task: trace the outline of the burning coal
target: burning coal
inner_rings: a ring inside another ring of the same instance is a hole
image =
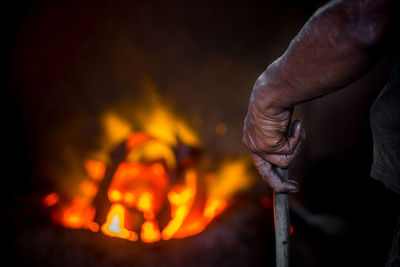
[[[101,151],[83,162],[87,177],[77,185],[76,195],[69,197],[53,192],[43,198],[43,205],[51,209],[52,219],[65,227],[86,229],[113,237],[123,238],[132,241],[140,240],[148,243],[176,238],[185,238],[202,232],[213,219],[227,209],[236,193],[251,186],[254,181],[247,170],[249,163],[248,158],[239,158],[221,163],[217,165],[205,167],[202,163],[201,143],[197,135],[184,120],[175,114],[156,98],[146,109],[135,112],[135,125],[139,130],[133,130],[133,125],[112,112],[106,112],[102,118],[104,131],[106,138]]]

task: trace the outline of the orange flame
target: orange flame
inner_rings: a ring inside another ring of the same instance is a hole
[[[88,159],[89,160],[85,160],[84,165],[89,176],[90,177],[95,180],[98,181],[102,179],[104,175],[106,167],[104,163],[99,161],[96,161]]]
[[[93,218],[95,214],[95,209],[88,202],[86,198],[77,196],[72,201],[70,205],[65,207],[62,211],[62,214],[60,220],[63,225],[70,228],[84,228],[92,230],[96,229],[95,223],[93,222]]]
[[[89,197],[94,197],[96,194],[98,190],[98,188],[97,183],[96,183],[92,181],[85,180],[81,183],[81,187],[80,187],[83,194]]]
[[[127,152],[123,161],[118,166],[113,175],[111,183],[107,189],[107,196],[111,206],[106,217],[106,221],[100,226],[93,221],[96,211],[92,204],[106,172],[106,163],[89,159],[84,161],[84,165],[88,178],[80,182],[78,193],[69,204],[62,206],[59,195],[55,193],[48,194],[42,200],[45,207],[57,206],[59,210],[53,214],[54,220],[66,227],[88,229],[95,232],[100,231],[109,236],[135,241],[139,239],[139,235],[131,228],[140,229],[140,237],[141,241],[148,243],[175,238],[185,238],[200,233],[220,214],[228,207],[231,199],[237,191],[248,188],[252,183],[247,174],[246,168],[248,164],[246,160],[238,160],[221,164],[218,170],[211,174],[201,175],[194,169],[187,169],[180,173],[179,182],[172,184],[170,174],[178,169],[178,162],[173,149],[181,142],[189,146],[198,147],[200,142],[195,133],[181,119],[158,103],[151,111],[138,113],[139,127],[147,132],[140,132],[130,133],[133,126],[113,113],[108,112],[103,117],[104,132],[107,136],[104,146],[108,151],[118,143],[125,139],[125,148]],[[170,219],[161,230],[156,216],[168,203],[170,207]],[[216,132],[223,137],[228,127],[224,124],[220,124]],[[142,218],[133,216],[132,210],[140,211]]]

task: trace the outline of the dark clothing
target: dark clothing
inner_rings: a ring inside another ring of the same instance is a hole
[[[374,103],[371,109],[371,124],[373,139],[373,164],[371,170],[371,176],[376,179],[382,181],[388,189],[400,194],[400,56],[398,51],[393,66],[388,82]]]
[[[400,217],[399,217],[396,228],[394,234],[393,238],[393,242],[391,250],[389,253],[389,255],[385,266],[388,267],[400,267]]]
[[[393,67],[388,82],[375,101],[371,109],[371,124],[373,139],[373,164],[371,170],[371,176],[376,179],[383,182],[388,189],[400,194],[400,54],[398,48]],[[396,228],[393,235],[393,242],[392,247],[386,262],[385,267],[400,267],[400,216]],[[400,203],[393,204],[400,207]]]

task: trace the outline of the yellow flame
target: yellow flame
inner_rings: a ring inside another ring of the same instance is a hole
[[[227,208],[228,204],[227,200],[209,197],[206,202],[203,212],[203,215],[196,220],[190,223],[179,229],[173,236],[175,238],[184,238],[195,235],[203,231],[212,220]]]
[[[228,203],[227,202],[226,200],[218,198],[209,197],[207,200],[203,213],[203,217],[207,219],[207,222],[209,222],[219,214],[226,208]]]
[[[126,138],[127,138],[132,131],[132,128],[130,124],[115,113],[111,111],[108,111],[103,114],[101,121],[103,126],[105,137],[106,138],[104,146],[109,147],[121,142]]]
[[[108,197],[111,202],[117,202],[121,200],[122,198],[122,193],[119,191],[115,189],[111,190],[110,190],[108,194]]]
[[[248,174],[249,162],[248,158],[240,158],[230,162],[226,162],[222,164],[219,170],[216,175],[216,179],[209,185],[208,192],[211,196],[222,199],[229,199],[233,197],[238,191],[244,190],[248,188],[254,184],[254,178]]]
[[[175,157],[174,148],[181,142],[191,147],[199,147],[201,144],[198,136],[182,117],[178,116],[170,106],[163,102],[151,80],[145,80],[144,85],[148,90],[148,99],[137,105],[130,103],[125,110],[123,106],[119,107],[118,112],[106,111],[101,118],[101,122],[104,129],[104,138],[101,150],[95,158],[107,162],[110,154],[118,143],[125,141],[125,148],[129,151],[123,162],[119,164],[108,190],[108,197],[112,205],[108,213],[106,221],[101,227],[93,221],[95,211],[92,205],[93,198],[97,192],[99,183],[103,178],[106,170],[106,165],[100,161],[86,160],[84,164],[89,178],[80,183],[80,196],[74,198],[72,202],[58,213],[58,221],[68,227],[89,229],[93,231],[101,230],[104,234],[134,241],[138,239],[138,234],[128,229],[140,222],[133,222],[134,216],[129,216],[125,225],[125,218],[133,208],[142,212],[145,221],[141,226],[141,240],[148,243],[157,241],[161,239],[182,238],[194,235],[204,230],[212,220],[228,207],[229,201],[236,193],[249,187],[253,183],[253,179],[249,177],[247,169],[249,162],[243,159],[222,163],[218,173],[209,175],[210,179],[202,181],[198,178],[195,170],[187,170],[185,174],[185,183],[181,185],[171,185],[168,175],[175,171],[177,163]],[[171,203],[171,219],[161,232],[155,216],[164,206],[166,199]],[[226,124],[220,122],[216,128],[216,134],[222,136],[226,134],[228,129]],[[55,205],[58,200],[51,195],[43,199],[43,204],[47,206]],[[202,120],[199,116],[195,121],[197,126],[201,126]],[[132,133],[133,126],[138,127],[142,132]]]
[[[148,192],[143,192],[139,197],[137,204],[137,208],[139,211],[146,212],[151,212],[153,209],[153,196],[152,194]]]
[[[184,143],[190,146],[198,147],[200,143],[199,139],[196,133],[191,129],[177,116],[170,111],[164,106],[153,107],[153,109],[148,113],[142,115],[147,115],[143,118],[141,118],[142,126],[146,132],[160,140],[170,146],[176,146],[178,141],[177,138],[178,138]]]
[[[147,221],[142,224],[141,233],[141,240],[144,242],[149,243],[159,241],[161,236],[160,233],[160,231],[156,222],[151,221]]]
[[[109,236],[122,238],[127,239],[131,241],[135,241],[138,239],[138,235],[134,232],[129,230],[124,227],[126,210],[125,209],[122,205],[118,204],[113,204],[110,209],[109,213],[108,213],[106,222],[102,225],[101,229],[103,233]]]
[[[137,162],[152,161],[161,159],[165,160],[169,168],[174,169],[176,165],[175,155],[171,147],[162,142],[155,140],[154,141],[150,141],[140,146],[127,155],[127,162]]]
[[[171,204],[171,216],[172,218],[167,225],[162,231],[161,235],[164,240],[167,240],[173,237],[183,223],[189,212],[192,206],[193,202],[197,189],[197,176],[195,170],[187,170],[185,177],[185,189],[180,192],[176,192],[172,191],[168,194],[168,198]]]

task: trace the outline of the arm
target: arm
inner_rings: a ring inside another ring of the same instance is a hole
[[[255,165],[259,171],[276,191],[296,191],[299,187],[292,181],[284,182],[274,170],[274,165],[284,168],[294,159],[299,151],[305,137],[305,133],[301,125],[301,121],[296,121],[289,128],[293,105],[325,95],[345,87],[359,78],[368,71],[379,57],[382,51],[383,38],[389,24],[391,5],[391,0],[373,0],[367,1],[345,0],[343,1],[332,1],[316,11],[293,40],[283,55],[271,64],[261,76],[257,79],[250,99],[248,113],[245,120],[243,142],[252,153]],[[286,131],[290,132],[289,136],[285,136]]]

